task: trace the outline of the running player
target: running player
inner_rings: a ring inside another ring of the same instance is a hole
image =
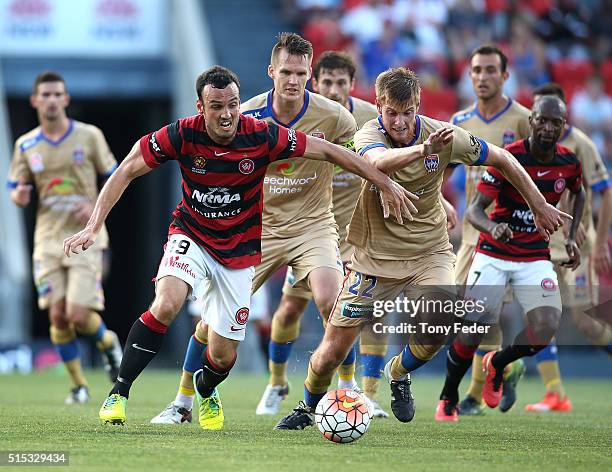
[[[510,75],[507,69],[508,57],[495,45],[484,45],[477,48],[471,53],[469,74],[477,101],[469,107],[456,113],[451,119],[452,123],[497,146],[502,147],[519,139],[528,137],[530,110],[505,95],[503,91],[504,84]],[[481,366],[482,356],[487,352],[499,349],[502,341],[502,333],[498,326],[493,325],[474,356],[471,374],[471,383],[465,397],[459,405],[459,414],[464,415],[483,414],[482,387],[485,381]],[[456,283],[460,286],[465,286],[468,272],[480,233],[469,222],[464,213],[461,244],[457,253]],[[524,369],[521,361],[515,364],[505,380],[504,397],[500,403],[500,410],[508,411],[516,401],[515,386]],[[471,202],[475,194],[475,188],[486,168],[482,166],[466,166],[465,195],[466,206]],[[445,179],[454,169],[450,165],[446,172]]]
[[[378,114],[375,106],[368,102],[349,95],[354,87],[356,67],[351,57],[344,52],[328,51],[321,54],[313,69],[312,87],[314,91],[344,106],[354,117],[358,128]],[[297,338],[301,317],[312,295],[308,288],[293,287],[294,275],[289,266],[283,290],[283,296],[274,317],[276,321],[273,325],[270,348],[270,371],[276,373],[277,377],[282,376],[285,383],[288,360],[294,338],[290,340],[283,339],[283,334],[291,330]],[[363,179],[335,165],[333,177],[333,213],[338,229],[341,259],[345,264],[349,259],[353,249],[346,242],[346,229],[358,198]],[[389,417],[375,399],[377,384],[373,379],[380,376],[384,352],[380,352],[381,345],[368,346],[370,351],[362,359],[366,361],[365,372],[371,375],[364,378],[364,385],[375,417]],[[278,414],[280,401],[283,397],[276,393],[285,386],[275,387],[276,380],[272,378],[256,409],[256,414]],[[355,371],[355,349],[353,348],[339,369],[339,388],[359,389],[354,377]]]
[[[38,193],[39,201],[37,206],[33,256],[33,275],[38,294],[38,305],[41,310],[48,310],[51,340],[67,370],[73,385],[69,395],[65,400],[65,404],[84,403],[89,399],[87,381],[82,371],[78,343],[76,337],[77,333],[90,337],[102,353],[111,381],[115,381],[121,359],[121,348],[117,335],[106,327],[98,313],[104,309],[104,296],[102,286],[102,269],[103,251],[108,245],[108,234],[102,226],[97,244],[83,258],[68,260],[61,251],[61,243],[65,237],[82,228],[90,215],[98,193],[97,176],[109,177],[116,167],[116,161],[101,131],[95,126],[70,119],[65,112],[70,100],[64,79],[57,72],[45,71],[36,78],[30,100],[37,113],[39,126],[18,138],[15,144],[9,179],[12,201],[21,208],[30,204],[33,188]]]
[[[269,166],[263,188],[264,202],[262,240],[262,261],[256,268],[253,286],[255,290],[277,270],[287,264],[291,269],[293,288],[303,290],[310,290],[323,319],[327,318],[340,287],[343,270],[338,247],[338,235],[332,210],[332,180],[334,167],[327,162],[296,158]],[[303,132],[352,149],[356,123],[350,112],[343,106],[318,94],[309,93],[305,86],[311,74],[312,45],[295,33],[282,33],[272,50],[268,74],[273,80],[274,88],[243,103],[240,110],[245,114],[278,125],[290,127]],[[288,393],[286,366],[292,343],[298,336],[299,319],[286,318],[284,314],[301,313],[307,301],[296,297],[284,297],[272,321],[273,340],[269,352],[270,381],[264,393],[258,409],[260,413],[271,414],[278,412],[279,405]],[[186,352],[181,383],[174,404],[188,409],[194,394],[191,384],[191,370],[199,364],[205,345],[192,338]]]
[[[347,240],[355,247],[342,288],[337,299],[322,341],[310,360],[304,392],[305,398],[292,413],[279,421],[276,429],[302,429],[313,424],[313,410],[328,388],[335,370],[345,357],[364,325],[371,327],[375,304],[394,299],[412,285],[418,291],[417,296],[426,299],[447,300],[454,285],[454,256],[446,227],[446,217],[440,200],[443,172],[450,162],[481,165],[485,162],[501,170],[524,194],[534,212],[538,229],[547,236],[561,226],[565,214],[548,205],[524,170],[509,153],[476,137],[461,129],[417,114],[420,98],[420,85],[415,74],[406,68],[395,68],[380,74],[376,82],[377,106],[380,116],[368,122],[356,134],[355,143],[357,151],[406,188],[420,195],[414,220],[406,223],[382,219],[375,191],[369,184],[364,184],[349,227]],[[390,383],[392,395],[391,407],[396,418],[403,422],[411,421],[414,415],[414,405],[410,387],[410,372],[423,365],[436,354],[446,339],[445,335],[424,336],[411,334],[409,345],[385,365],[384,372]],[[417,314],[417,320],[425,322],[445,318],[442,313]],[[414,152],[421,158],[411,163]]]
[[[580,266],[574,271],[569,270],[564,264],[567,260],[562,233],[556,234],[550,240],[551,259],[555,267],[559,281],[559,285],[564,306],[569,307],[572,319],[575,325],[593,345],[601,346],[612,356],[612,329],[606,323],[585,314],[584,311],[598,305],[598,276],[608,274],[610,270],[610,252],[608,248],[608,233],[612,216],[612,194],[608,172],[594,143],[579,129],[567,123],[559,142],[576,154],[582,166],[586,192],[586,200],[580,228],[584,230],[585,236],[583,243],[578,237],[582,257]],[[537,366],[546,389],[543,400],[525,406],[526,411],[539,412],[557,411],[562,412],[572,412],[572,404],[564,389],[559,368],[556,346],[554,342],[536,354]],[[534,99],[547,95],[557,96],[565,102],[564,90],[557,84],[549,83],[534,89]],[[591,210],[593,191],[601,194],[601,204],[598,214],[596,231]]]
[[[523,198],[502,173],[489,167],[478,186],[478,195],[467,210],[469,221],[481,232],[475,256],[469,270],[465,297],[469,299],[485,301],[486,319],[470,321],[495,324],[498,320],[506,285],[510,283],[525,314],[526,326],[515,338],[511,345],[502,350],[485,354],[482,365],[486,375],[482,398],[490,408],[498,407],[502,392],[503,370],[506,365],[524,356],[533,356],[550,342],[558,328],[562,308],[556,273],[550,259],[549,243],[536,230],[534,215]],[[582,171],[580,162],[570,150],[558,144],[566,119],[566,105],[557,97],[545,96],[535,102],[530,119],[530,137],[516,142],[506,147],[524,167],[551,205],[557,205],[565,189],[569,189],[573,219],[565,245],[568,258],[565,265],[574,270],[580,263],[580,252],[575,238],[582,215],[585,197],[582,187]],[[446,381],[437,407],[436,416],[437,421],[457,421],[458,386],[461,379],[471,364],[478,340],[482,335],[458,334],[448,352]],[[485,211],[494,200],[495,208],[488,218]]]
[[[178,121],[140,139],[104,187],[84,230],[66,239],[63,244],[66,255],[88,249],[95,241],[108,214],[131,181],[170,160],[178,160],[181,169],[183,197],[174,212],[168,239],[156,279],[156,296],[150,307],[133,325],[128,336],[126,349],[115,385],[100,409],[101,421],[122,424],[126,421],[126,407],[131,386],[159,350],[165,333],[187,297],[204,300],[203,321],[208,326],[208,345],[202,368],[195,372],[193,378],[199,405],[199,421],[202,429],[222,429],[224,418],[216,387],[226,378],[235,362],[237,345],[244,338],[255,266],[261,259],[262,184],[268,163],[309,153],[312,159],[327,159],[372,180],[380,188],[386,215],[390,202],[400,219],[402,211],[409,215],[408,193],[371,165],[361,160],[352,152],[300,132],[240,114],[239,81],[230,70],[217,66],[200,75],[196,82],[198,114]]]

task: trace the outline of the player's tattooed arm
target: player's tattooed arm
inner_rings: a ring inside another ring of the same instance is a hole
[[[565,241],[565,248],[569,258],[568,262],[563,263],[564,266],[569,267],[574,270],[579,266],[581,259],[581,255],[579,247],[577,243],[577,234],[582,216],[586,197],[586,195],[581,185],[578,190],[579,191],[569,193],[568,202],[570,208],[571,208],[573,220],[572,220],[567,237]]]
[[[411,200],[418,200],[418,197],[405,189],[382,172],[366,159],[361,158],[353,152],[341,146],[333,144],[319,138],[307,136],[305,155],[311,158],[328,161],[339,166],[345,170],[355,174],[369,181],[379,189],[379,194],[383,211],[384,218],[388,218],[391,209],[397,221],[403,225],[403,216],[406,216],[409,220],[413,220],[413,214],[418,212]]]
[[[530,176],[511,153],[487,142],[489,150],[487,157],[484,164],[498,169],[523,197],[529,206],[534,216],[534,222],[539,232],[544,239],[548,241],[551,234],[561,227],[565,221],[573,219],[570,215],[547,203],[544,197],[540,192]]]
[[[422,144],[413,146],[389,149],[381,147],[372,148],[364,154],[380,171],[389,174],[400,170],[416,160],[432,154],[437,154],[447,145],[452,141],[453,133],[452,128],[444,127],[438,129],[429,135],[426,141]]]
[[[513,236],[513,234],[507,223],[496,223],[490,220],[487,215],[485,210],[490,206],[494,199],[481,193],[477,193],[471,204],[470,204],[466,210],[466,215],[469,222],[479,231],[489,233],[494,239],[506,242],[510,240]]]
[[[103,225],[106,218],[132,180],[147,173],[153,169],[145,163],[141,150],[139,142],[136,142],[127,156],[108,180],[102,189],[98,197],[91,215],[84,229],[72,236],[64,240],[63,247],[65,254],[69,257],[71,252],[76,254],[80,252],[80,247],[84,251],[94,244],[95,240]]]

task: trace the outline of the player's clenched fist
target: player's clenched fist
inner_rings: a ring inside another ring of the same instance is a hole
[[[97,233],[90,229],[86,227],[86,228],[77,233],[70,237],[65,239],[63,243],[63,250],[67,257],[70,257],[70,253],[78,254],[82,251],[79,250],[80,246],[84,252],[86,250],[93,245],[97,237]]]
[[[20,181],[17,186],[13,190],[11,194],[12,199],[14,203],[20,207],[24,207],[28,205],[31,199],[31,194],[33,186],[22,181]]]
[[[491,236],[495,239],[500,241],[505,242],[509,241],[513,236],[513,234],[508,224],[506,223],[499,223],[494,226],[490,232]]]

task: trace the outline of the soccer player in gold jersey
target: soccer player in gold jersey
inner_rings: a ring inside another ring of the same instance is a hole
[[[257,290],[275,271],[284,266],[291,266],[293,288],[310,290],[323,319],[329,314],[341,285],[343,268],[339,253],[337,228],[332,211],[332,183],[334,166],[328,162],[310,159],[307,152],[304,158],[294,158],[270,165],[267,169],[263,185],[262,260],[256,267],[253,282],[253,291]],[[347,148],[353,149],[353,137],[357,128],[354,117],[345,107],[320,95],[306,91],[306,84],[311,75],[312,45],[295,33],[282,33],[272,50],[268,74],[275,84],[273,89],[256,96],[241,104],[241,113],[279,125],[292,128]],[[299,320],[277,315],[288,312],[295,313],[297,309],[285,307],[297,299],[285,297],[272,320],[272,340],[270,352],[270,381],[264,393],[265,414],[272,414],[288,393],[286,365],[292,343],[298,336]],[[186,353],[182,379],[176,398],[166,409],[169,422],[181,422],[188,417],[194,394],[190,373],[197,366],[207,343],[206,334],[207,328],[200,323]],[[174,414],[180,407],[183,415]]]
[[[598,304],[598,276],[609,274],[611,265],[610,254],[608,247],[608,236],[612,215],[612,193],[609,175],[596,146],[588,136],[578,128],[566,123],[564,131],[558,143],[575,152],[582,165],[586,196],[585,206],[580,227],[582,232],[580,248],[582,255],[581,263],[576,270],[571,270],[566,266],[567,258],[564,248],[564,234],[560,232],[554,234],[550,241],[551,257],[557,273],[564,306],[569,308],[572,320],[575,325],[593,345],[600,346],[612,355],[612,328],[601,320],[586,314],[585,310],[592,308]],[[553,342],[536,354],[537,366],[546,389],[544,398],[537,403],[525,405],[526,411],[537,412],[572,412],[572,404],[564,389],[559,368],[556,344]],[[534,101],[542,96],[551,95],[558,97],[565,102],[564,90],[557,84],[549,83],[534,89]],[[595,229],[591,207],[593,192],[599,192],[602,198]]]
[[[537,228],[546,239],[570,216],[548,204],[524,170],[511,154],[459,128],[418,114],[420,87],[418,79],[412,71],[404,68],[393,68],[379,75],[376,82],[376,94],[379,117],[368,122],[355,136],[355,149],[402,186],[420,196],[413,220],[402,222],[383,219],[375,187],[364,184],[348,230],[348,241],[355,248],[342,288],[334,305],[323,339],[311,358],[304,390],[305,398],[294,411],[279,421],[277,429],[302,429],[313,424],[315,407],[327,390],[335,372],[364,326],[373,327],[375,310],[383,301],[392,301],[408,288],[419,298],[447,301],[455,283],[454,269],[455,257],[448,237],[446,216],[440,198],[444,169],[452,162],[481,165],[486,164],[500,169],[524,196],[533,212]],[[392,391],[391,410],[401,422],[411,421],[414,415],[414,403],[410,388],[410,372],[424,364],[436,354],[446,340],[445,334],[425,335],[410,335],[409,342],[400,354],[389,361],[384,370]],[[428,325],[446,318],[443,314],[417,312],[417,320]]]
[[[117,164],[101,131],[95,126],[70,119],[65,112],[70,100],[64,79],[57,72],[45,71],[36,78],[30,100],[37,113],[39,126],[18,138],[15,144],[9,179],[12,200],[18,207],[26,207],[30,202],[33,189],[38,195],[33,257],[33,275],[38,294],[38,305],[41,310],[48,310],[51,340],[68,372],[73,386],[65,404],[85,403],[89,398],[87,382],[81,367],[77,333],[90,337],[101,351],[112,381],[116,378],[121,358],[121,348],[116,333],[107,329],[98,312],[104,310],[104,295],[102,289],[102,252],[108,245],[108,236],[104,228],[97,243],[85,257],[70,260],[62,253],[62,242],[65,237],[82,228],[90,215],[98,193],[97,178],[110,176]]]
[[[509,76],[508,67],[508,58],[496,45],[483,45],[473,50],[470,56],[469,74],[477,101],[468,107],[454,114],[450,120],[453,124],[497,146],[502,147],[515,141],[529,136],[529,120],[531,111],[504,94],[503,87]],[[464,415],[483,414],[482,390],[484,382],[484,375],[482,371],[482,358],[486,353],[500,348],[502,339],[501,329],[497,326],[492,326],[474,355],[471,376],[471,382],[466,395],[459,405],[459,414]],[[460,286],[465,285],[470,265],[474,255],[479,233],[471,224],[465,215],[463,219],[461,244],[457,253],[456,283]],[[508,411],[516,400],[515,387],[524,370],[524,363],[520,360],[512,364],[508,369],[504,383],[503,397],[499,407],[501,411]],[[470,166],[465,168],[465,195],[466,207],[476,195],[476,186],[485,170],[486,166]],[[446,179],[453,170],[452,166],[446,169]]]

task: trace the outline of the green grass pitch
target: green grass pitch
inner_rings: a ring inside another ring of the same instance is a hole
[[[225,429],[220,432],[203,432],[196,423],[179,426],[150,425],[149,420],[174,398],[178,379],[178,372],[149,370],[144,373],[133,388],[128,407],[128,421],[124,427],[100,424],[96,413],[110,386],[102,372],[88,372],[92,399],[88,405],[64,406],[63,400],[67,392],[67,377],[54,373],[0,376],[0,451],[28,450],[62,450],[70,453],[70,466],[48,468],[52,470],[173,471],[200,470],[204,472],[229,470],[244,471],[404,471],[463,470],[472,472],[500,470],[529,471],[590,470],[595,471],[612,470],[612,381],[567,380],[566,385],[576,411],[570,414],[528,414],[522,411],[524,404],[540,399],[542,388],[537,379],[526,379],[520,385],[520,397],[514,409],[505,415],[492,410],[482,417],[462,418],[458,424],[438,424],[433,419],[433,413],[442,378],[414,375],[413,390],[417,405],[417,414],[412,423],[402,424],[393,419],[373,421],[365,437],[350,445],[338,445],[324,440],[315,428],[293,432],[271,430],[278,418],[254,416],[254,409],[267,380],[262,376],[232,375],[220,388],[226,420]],[[301,397],[303,378],[293,377],[293,390],[282,411],[287,413]],[[388,386],[381,385],[382,404],[389,405]],[[33,468],[20,467],[13,470],[45,470],[41,466]]]

